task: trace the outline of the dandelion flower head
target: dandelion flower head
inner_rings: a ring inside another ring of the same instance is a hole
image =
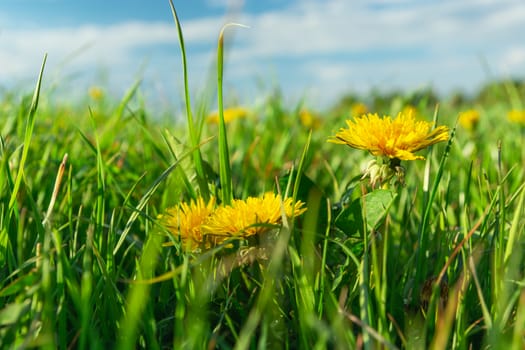
[[[212,197],[207,204],[202,197],[188,203],[181,203],[177,206],[167,209],[165,214],[161,216],[161,219],[164,224],[174,235],[178,235],[182,241],[183,247],[187,250],[195,250],[205,243],[204,237],[204,233],[201,226],[206,222],[213,211],[215,206],[215,199]]]
[[[303,202],[297,201],[294,206],[291,198],[281,199],[281,197],[271,192],[267,192],[261,197],[249,197],[245,200],[235,200],[228,206],[219,207],[211,216],[204,228],[207,234],[211,234],[217,236],[232,237],[247,237],[262,233],[268,229],[268,226],[281,224],[281,202],[287,217],[294,217],[303,213],[306,209]]]
[[[376,114],[369,114],[358,117],[354,117],[353,120],[346,120],[347,128],[341,128],[339,132],[327,141],[339,144],[344,144],[357,149],[367,150],[376,156],[381,156],[393,159],[406,160],[425,159],[422,157],[413,153],[436,143],[448,140],[448,127],[444,126],[439,126],[432,130],[432,123],[416,120],[412,111],[406,113],[400,112],[395,119],[388,116],[380,117]]]
[[[245,200],[236,199],[229,205],[217,205],[213,197],[207,204],[201,197],[189,203],[181,203],[177,206],[167,209],[165,214],[160,216],[161,221],[171,234],[180,238],[185,251],[196,251],[200,249],[208,249],[231,238],[247,238],[254,235],[263,233],[272,228],[282,223],[282,208],[287,217],[291,218],[302,214],[306,209],[301,201],[294,202],[290,197],[283,200],[279,195],[269,192],[260,197],[249,197]]]

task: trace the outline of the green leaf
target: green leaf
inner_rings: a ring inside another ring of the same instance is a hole
[[[393,190],[378,189],[363,196],[363,199],[359,198],[355,199],[336,216],[335,225],[339,230],[350,236],[362,231],[364,226],[363,213],[366,215],[366,226],[368,231],[375,229],[380,225],[397,195]],[[364,209],[362,204],[364,200]]]
[[[367,227],[368,231],[377,228],[381,223],[384,218],[397,195],[393,190],[382,189],[378,189],[369,193],[364,196]]]
[[[26,299],[23,303],[14,303],[7,305],[4,309],[0,310],[0,326],[6,326],[11,324],[15,324],[20,317],[24,314],[27,313],[30,307],[30,300]]]

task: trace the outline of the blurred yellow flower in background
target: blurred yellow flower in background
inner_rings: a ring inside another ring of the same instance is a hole
[[[353,117],[359,117],[367,113],[368,113],[368,108],[364,103],[360,102],[353,103],[350,109],[350,116]]]
[[[91,86],[88,91],[88,95],[94,100],[99,100],[103,98],[104,94],[103,89],[97,86]]]
[[[341,128],[339,132],[327,141],[339,144],[345,144],[351,147],[370,151],[373,155],[387,157],[392,159],[407,160],[424,159],[424,156],[418,156],[413,153],[417,151],[439,142],[448,140],[448,127],[444,126],[440,126],[432,130],[432,123],[424,121],[416,121],[412,112],[406,113],[400,112],[394,120],[389,116],[380,117],[376,114],[369,114],[346,121],[348,128]]]
[[[480,117],[480,115],[478,111],[474,109],[470,109],[460,113],[459,118],[459,124],[464,128],[468,130],[475,130],[478,124]]]
[[[510,110],[507,115],[508,119],[512,122],[525,125],[525,110],[520,110],[512,109],[514,110]]]
[[[410,104],[404,106],[400,113],[404,115],[406,115],[411,114],[414,118],[418,117],[418,111],[416,107]]]
[[[232,107],[224,109],[224,121],[226,124],[231,122],[235,120],[246,118],[249,114],[249,110],[243,107]],[[219,124],[219,111],[214,112],[209,114],[207,118],[207,124]]]
[[[299,116],[301,124],[306,128],[311,129],[317,129],[319,128],[321,124],[321,120],[318,116],[306,109],[301,109],[300,113],[299,111]]]

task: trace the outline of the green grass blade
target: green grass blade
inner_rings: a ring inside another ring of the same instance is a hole
[[[217,92],[218,96],[219,126],[219,170],[222,194],[222,200],[225,204],[229,204],[233,198],[232,191],[231,168],[229,156],[226,128],[224,118],[223,93],[223,67],[224,33],[226,26],[224,26],[221,31],[219,36],[217,52],[217,74],[218,88]]]
[[[186,55],[184,40],[181,23],[180,22],[174,5],[172,0],[169,0],[172,13],[177,29],[181,52],[182,57],[182,61],[184,81],[184,88],[187,120],[191,142],[191,144],[194,149],[193,156],[197,179],[201,195],[206,202],[210,196],[209,189],[206,178],[200,148],[197,147],[199,143],[198,133],[196,131],[192,113],[188,79]]]
[[[113,251],[113,255],[115,255],[121,247],[129,233],[131,229],[133,224],[142,212],[146,205],[157,189],[160,185],[167,177],[180,163],[185,157],[194,152],[192,148],[191,150],[181,156],[178,160],[164,171],[154,182],[149,188],[139,202],[130,216],[122,233]],[[201,146],[202,145],[198,145],[197,148]]]
[[[516,209],[509,232],[508,239],[505,249],[504,256],[504,264],[509,265],[509,260],[513,254],[516,254],[520,250],[517,246],[521,239],[523,232],[519,229],[520,225],[520,221],[523,217],[522,213],[523,211],[525,196],[525,191],[523,187],[521,189],[521,193]]]
[[[218,101],[219,123],[219,170],[222,194],[222,200],[225,204],[229,204],[233,198],[232,188],[231,169],[228,146],[227,136],[224,116],[223,93],[223,88],[224,40],[224,33],[227,27],[232,26],[237,26],[246,27],[242,25],[234,23],[229,23],[222,27],[219,35],[217,51],[217,89]]]
[[[126,311],[121,321],[120,334],[118,338],[118,342],[117,349],[131,349],[136,347],[136,341],[141,323],[144,311],[148,304],[144,301],[149,299],[149,295],[151,284],[145,283],[136,283],[131,285],[126,301]],[[136,280],[149,279],[153,276],[155,267],[158,261],[157,257],[160,252],[161,248],[162,235],[155,233],[149,234],[137,267]]]
[[[24,166],[26,162],[33,131],[35,121],[35,117],[38,106],[39,99],[44,69],[47,58],[47,54],[45,54],[43,60],[37,81],[28,115],[27,117],[26,128],[24,139],[24,145],[19,165],[19,170],[16,177],[12,193],[9,202],[9,211],[13,210],[18,193],[22,180],[24,173]]]
[[[434,180],[432,188],[428,196],[428,200],[426,200],[422,219],[419,228],[418,236],[419,234],[418,242],[415,281],[415,285],[417,289],[422,285],[422,281],[426,277],[427,267],[426,263],[424,262],[428,247],[428,227],[433,203],[437,193],[439,184],[443,175],[445,169],[445,165],[450,153],[456,130],[456,127],[452,131],[443,154],[441,158],[436,176]],[[418,299],[419,292],[416,292],[416,299]],[[413,300],[413,302],[418,302],[418,300]]]

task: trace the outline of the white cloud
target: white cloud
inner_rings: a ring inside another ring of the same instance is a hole
[[[126,22],[108,26],[89,25],[72,28],[43,28],[37,31],[12,28],[6,28],[0,32],[0,81],[4,84],[17,84],[22,81],[32,84],[38,73],[44,54],[49,54],[44,75],[44,82],[52,81],[57,84],[67,86],[72,83],[68,78],[79,79],[85,83],[92,84],[102,69],[107,73],[106,79],[111,86],[121,92],[125,90],[135,81],[137,72],[143,64],[147,64],[143,79],[161,80],[162,84],[172,86],[175,79],[182,81],[182,71],[177,31],[174,23]],[[194,72],[193,77],[202,80],[205,73],[198,69],[209,64],[209,52],[215,45],[218,28],[220,28],[220,19],[206,18],[190,22],[184,26],[185,42],[200,45],[199,53],[188,51],[188,61]]]
[[[506,73],[514,71],[521,71],[523,76],[525,73],[525,46],[518,47],[514,47],[510,49],[503,53],[501,61],[501,70]]]
[[[412,0],[385,1],[309,0],[305,1],[283,2],[287,6],[265,12],[240,15],[234,21],[249,25],[250,29],[232,28],[227,30],[226,44],[231,45],[227,58],[226,80],[233,85],[238,84],[240,92],[255,77],[281,80],[283,85],[297,92],[312,87],[327,99],[350,88],[360,90],[376,86],[388,88],[389,83],[397,87],[414,88],[427,83],[435,84],[441,90],[458,86],[465,88],[479,83],[486,77],[478,58],[484,57],[497,74],[523,72],[525,63],[525,49],[522,44],[521,33],[525,32],[525,3],[519,0],[493,0],[431,1],[423,2]],[[104,26],[94,25],[71,28],[42,28],[37,31],[11,27],[0,30],[0,81],[8,81],[16,78],[36,76],[44,52],[48,52],[50,68],[87,72],[94,72],[99,65],[105,66],[111,74],[119,77],[137,70],[147,56],[149,63],[145,78],[166,80],[168,85],[181,80],[180,56],[176,28],[173,22],[125,22]],[[203,81],[216,48],[218,35],[225,19],[217,17],[203,17],[190,20],[181,19],[186,42],[191,78],[198,82]],[[208,0],[215,6],[232,6],[228,0]]]
[[[350,86],[359,89],[373,86],[415,88],[424,84],[434,84],[441,92],[453,88],[475,89],[486,77],[479,57],[484,57],[490,66],[499,69],[504,58],[507,66],[516,67],[523,57],[514,48],[521,43],[521,33],[525,32],[525,3],[518,1],[477,1],[472,0],[435,2],[399,1],[394,4],[385,1],[373,3],[380,6],[370,6],[370,2],[334,0],[297,2],[286,10],[247,16],[240,22],[250,25],[251,29],[238,32],[231,65],[236,66],[250,62],[277,62],[281,59],[292,60],[295,66],[284,79],[302,79],[310,85],[314,76],[322,91],[335,94]],[[506,58],[498,52],[509,52]],[[300,76],[309,71],[310,77]]]

